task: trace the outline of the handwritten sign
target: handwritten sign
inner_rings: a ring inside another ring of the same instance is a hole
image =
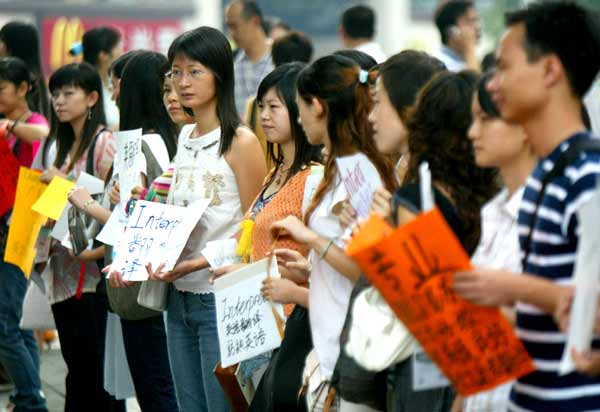
[[[112,264],[113,270],[117,270],[122,274],[124,279],[130,281],[139,281],[148,280],[148,275],[144,265],[151,263],[155,268],[164,262],[166,271],[171,270],[174,266],[198,221],[207,208],[211,199],[207,199],[196,202],[188,207],[182,207],[146,201],[137,201],[133,213],[129,218],[126,230],[119,238],[115,245],[115,258]]]
[[[437,208],[396,229],[390,236],[381,235],[378,241],[372,233],[367,233],[368,241],[361,239],[367,225],[363,226],[346,250],[357,263],[374,286],[379,290],[395,313],[415,337],[461,395],[469,395],[492,388],[534,370],[533,362],[513,331],[512,327],[496,308],[487,308],[474,305],[458,297],[452,289],[452,280],[454,272],[471,268],[469,258]]]
[[[143,155],[141,150],[142,144],[142,129],[137,129],[133,130],[123,131],[113,133],[116,144],[115,172],[118,176],[120,191],[122,199],[122,204],[128,200],[132,189],[137,186],[141,186],[141,180],[142,166],[141,159]]]
[[[241,257],[237,255],[236,251],[238,242],[234,237],[230,239],[224,239],[208,242],[205,247],[201,252],[201,253],[206,259],[209,264],[212,268],[216,268],[241,262]]]
[[[589,200],[581,206],[577,213],[581,232],[578,243],[574,272],[575,294],[570,313],[570,319],[567,340],[562,357],[559,370],[560,374],[566,374],[575,371],[575,366],[571,354],[573,349],[582,352],[590,350],[593,337],[593,331],[596,314],[596,310],[598,299],[598,286],[600,278],[600,234],[597,229],[597,223],[600,219],[600,189],[599,185]]]
[[[104,181],[84,172],[81,172],[76,182],[76,186],[81,187],[85,187],[88,191],[90,195],[96,195],[102,193],[104,189]],[[71,207],[70,203],[67,203],[61,215],[54,225],[51,233],[51,237],[60,241],[65,238],[68,232],[68,212]]]
[[[372,196],[375,191],[383,186],[381,179],[377,170],[365,154],[359,153],[351,156],[339,157],[336,160],[343,183],[349,196],[349,201],[360,219],[364,219],[368,218],[372,202]]]
[[[39,181],[40,172],[33,171],[27,168],[21,167],[20,169],[13,211],[7,241],[4,260],[17,266],[22,270],[28,279],[36,255],[35,246],[39,231],[46,219],[44,216],[32,210],[31,206],[42,194],[45,190],[47,186]]]
[[[31,208],[36,212],[55,220],[59,219],[68,201],[68,194],[75,183],[58,176],[55,176],[39,199],[35,202]]]
[[[14,205],[19,172],[19,163],[10,148],[6,139],[4,138],[0,138],[0,163],[2,166],[2,173],[0,173],[0,216],[2,216],[8,212]]]
[[[279,332],[273,309],[283,318],[283,309],[282,305],[269,302],[263,298],[260,291],[263,282],[267,277],[268,258],[266,258],[227,275],[219,278],[214,282],[217,319],[217,325],[222,366],[226,367],[251,358],[280,346],[282,338]],[[279,277],[276,260],[272,259],[270,273],[271,277]]]

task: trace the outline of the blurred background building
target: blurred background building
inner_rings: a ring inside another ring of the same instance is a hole
[[[123,35],[125,50],[144,48],[165,52],[175,36],[184,30],[202,25],[207,25],[224,29],[223,10],[228,0],[0,0],[0,26],[9,20],[18,19],[35,23],[41,31],[44,67],[47,74],[73,59],[67,52],[74,43],[78,41],[85,30],[100,25],[110,25],[119,28]],[[405,48],[413,48],[429,51],[439,48],[439,35],[432,22],[432,14],[440,0],[363,0],[377,11],[377,41],[381,44],[385,52],[390,55]],[[304,32],[313,38],[317,57],[342,47],[337,33],[340,16],[344,9],[360,2],[353,0],[257,0],[265,16],[283,21],[293,28]],[[493,49],[502,30],[504,11],[517,7],[528,0],[475,0],[483,31],[483,40],[479,47],[481,56]],[[600,0],[580,0],[579,2],[595,8],[600,8]]]

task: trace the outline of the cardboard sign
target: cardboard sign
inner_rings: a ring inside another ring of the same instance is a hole
[[[20,165],[9,146],[7,140],[4,138],[0,138],[0,163],[2,166],[2,173],[0,173],[0,216],[2,216],[8,212],[14,205]]]
[[[354,155],[342,157],[336,159],[340,175],[349,197],[349,201],[356,213],[358,218],[363,219],[368,218],[372,202],[373,193],[383,186],[381,179],[377,170],[364,153],[359,153]]]
[[[497,308],[488,308],[474,305],[457,296],[452,287],[453,274],[458,271],[470,269],[469,258],[437,208],[396,229],[391,235],[372,233],[369,228],[377,225],[382,226],[381,221],[367,222],[352,241],[347,250],[375,287],[379,290],[390,306],[461,395],[465,396],[489,389],[533,371],[534,364],[510,325]]]
[[[39,181],[40,173],[21,166],[20,170],[12,216],[10,224],[4,260],[17,266],[22,270],[28,279],[36,254],[35,246],[39,231],[46,219],[47,218],[32,210],[31,206],[42,194],[46,190],[47,185]]]
[[[74,182],[68,180],[58,176],[55,176],[39,199],[31,207],[33,211],[57,221],[59,219],[67,203],[69,191],[73,188]]]
[[[227,367],[279,347],[282,339],[274,313],[283,318],[283,305],[270,302],[263,298],[260,291],[263,281],[268,277],[267,268],[269,259],[265,258],[253,264],[245,266],[241,269],[216,279],[214,283],[217,319],[217,325],[222,366]],[[279,277],[276,259],[272,259],[270,271],[270,277]]]
[[[169,271],[174,267],[192,231],[196,226],[197,222],[208,207],[211,199],[206,199],[194,203],[188,207],[182,207],[146,201],[137,201],[133,213],[129,218],[126,230],[117,240],[115,246],[115,258],[112,264],[112,269],[120,272],[125,280],[132,281],[141,281],[149,279],[145,265],[150,262],[154,268],[164,263],[164,271]]]

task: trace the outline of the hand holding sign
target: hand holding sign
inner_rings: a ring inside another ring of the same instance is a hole
[[[497,309],[476,306],[458,297],[452,288],[452,277],[455,272],[470,269],[469,258],[438,210],[434,209],[397,229],[390,235],[385,234],[386,228],[376,219],[366,223],[348,246],[347,251],[359,265],[372,283],[382,294],[391,308],[453,384],[461,395],[468,395],[491,388],[534,370],[533,362],[514,333],[511,326]],[[382,229],[374,233],[373,228],[378,226]]]
[[[126,230],[118,239],[115,246],[116,255],[112,265],[113,270],[120,272],[125,281],[142,281],[148,279],[148,272],[145,266],[149,263],[154,267],[160,267],[167,271],[173,269],[192,231],[208,206],[210,199],[205,199],[192,204],[188,208],[145,201],[137,201],[133,212],[129,219]]]

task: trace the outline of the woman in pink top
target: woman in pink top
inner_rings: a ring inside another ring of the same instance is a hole
[[[24,62],[18,58],[12,57],[0,58],[0,111],[5,117],[0,123],[0,136],[7,138],[9,146],[22,166],[30,167],[41,141],[49,134],[48,122],[44,116],[30,110],[27,101],[28,94],[32,92],[35,85],[32,81],[32,76]]]

